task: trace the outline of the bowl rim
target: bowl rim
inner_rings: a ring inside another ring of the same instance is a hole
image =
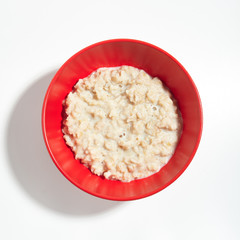
[[[44,99],[42,109],[42,115],[41,119],[42,131],[45,144],[53,162],[66,179],[70,181],[73,185],[89,194],[103,199],[117,201],[126,201],[142,199],[155,194],[161,191],[170,185],[178,179],[183,173],[187,168],[191,162],[199,146],[202,134],[203,126],[203,112],[201,99],[197,88],[193,80],[190,75],[180,62],[166,51],[150,43],[140,40],[124,38],[115,38],[117,39],[112,39],[100,41],[90,45],[82,49],[70,57],[58,70],[52,79],[47,89]],[[155,49],[163,53],[173,60],[184,72],[187,76],[195,92],[198,101],[200,117],[200,123],[199,130],[196,143],[194,148],[186,163],[182,169],[177,173],[177,175],[164,185],[157,189],[148,193],[133,197],[121,198],[123,197],[112,197],[104,196],[100,194],[93,192],[89,191],[88,189],[78,185],[78,184],[69,177],[65,173],[61,168],[58,163],[53,154],[49,145],[46,130],[45,122],[47,101],[48,101],[48,97],[52,87],[57,79],[59,75],[68,63],[72,61],[75,57],[83,52],[87,51],[87,50],[100,45],[108,43],[113,43],[115,42],[129,42],[141,44]]]

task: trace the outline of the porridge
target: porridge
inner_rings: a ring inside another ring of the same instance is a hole
[[[123,66],[112,68],[100,68],[87,77],[79,80],[67,97],[63,103],[66,116],[63,121],[63,132],[65,141],[75,154],[75,158],[78,159],[95,174],[113,180],[118,180],[126,182],[146,177],[155,173],[168,162],[174,152],[181,133],[181,116],[177,107],[176,102],[170,92],[158,78],[153,78],[144,71],[130,66]]]

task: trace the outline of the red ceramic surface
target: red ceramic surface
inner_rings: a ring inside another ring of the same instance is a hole
[[[181,64],[174,58],[162,49],[148,43],[136,40],[122,39],[117,39],[113,40],[109,40],[94,44],[80,51],[70,58],[58,71],[54,77],[48,89],[44,100],[42,114],[42,124],[44,139],[48,150],[55,164],[65,177],[79,188],[95,196],[112,200],[133,200],[149,196],[160,191],[176,180],[184,171],[190,163],[198,147],[200,141],[202,129],[202,111],[200,98],[198,92],[194,83],[190,76]],[[154,77],[158,77],[164,82],[174,95],[178,102],[183,119],[183,132],[179,143],[173,156],[168,163],[157,173],[149,177],[128,183],[124,183],[119,181],[113,181],[102,178],[93,174],[77,160],[75,160],[72,151],[66,145],[61,131],[62,111],[62,101],[72,89],[79,78],[83,78],[87,76],[95,70],[101,67],[112,67],[122,65],[130,65],[144,70]]]

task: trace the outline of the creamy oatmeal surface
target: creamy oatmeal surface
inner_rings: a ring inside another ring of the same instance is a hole
[[[127,181],[146,177],[160,170],[160,168],[166,164],[173,154],[181,133],[181,117],[172,95],[169,91],[158,78],[153,78],[144,71],[130,66],[123,66],[114,68],[100,68],[84,79],[80,79],[64,102],[66,117],[63,121],[63,131],[65,140],[75,154],[75,158],[78,159],[94,173],[98,175],[103,175],[105,178],[113,180]]]

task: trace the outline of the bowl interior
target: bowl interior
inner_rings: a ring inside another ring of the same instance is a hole
[[[184,68],[174,58],[164,51],[150,44],[134,40],[123,40],[110,40],[95,44],[88,47],[79,52],[69,59],[59,70],[53,79],[46,94],[43,106],[42,122],[44,138],[49,152],[55,164],[68,180],[81,189],[96,196],[108,199],[117,200],[129,200],[136,199],[148,196],[161,190],[173,182],[184,171],[191,161],[197,149],[200,140],[202,128],[202,112],[200,99],[196,88],[191,78]],[[133,181],[129,183],[108,180],[97,176],[93,174],[77,160],[75,160],[72,152],[65,143],[61,129],[62,115],[62,102],[78,80],[87,76],[95,70],[101,67],[113,67],[122,65],[130,65],[144,70],[152,76],[160,78],[167,86],[171,91],[178,102],[183,119],[183,130],[181,138],[174,154],[168,163],[157,173],[147,178]]]

